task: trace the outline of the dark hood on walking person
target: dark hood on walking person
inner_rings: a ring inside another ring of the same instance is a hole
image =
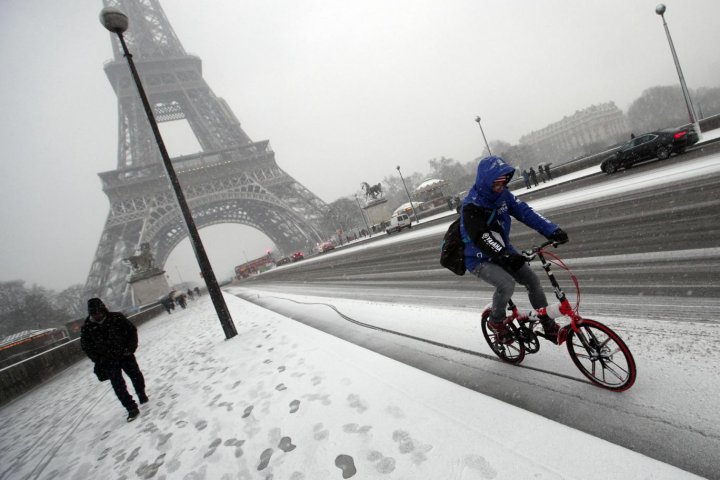
[[[98,298],[90,298],[87,303],[88,307],[88,314],[91,315],[95,313],[108,313],[108,309],[102,300]]]
[[[475,182],[464,200],[463,204],[467,204],[472,203],[479,206],[491,209],[495,207],[497,201],[508,192],[506,188],[500,192],[495,192],[492,187],[494,182],[501,177],[506,177],[506,185],[510,182],[515,172],[515,168],[506,163],[501,157],[495,156],[488,156],[481,160],[478,165]]]
[[[88,319],[95,322],[102,322],[106,318],[109,313],[109,311],[106,306],[101,299],[97,298],[92,298],[88,300]]]

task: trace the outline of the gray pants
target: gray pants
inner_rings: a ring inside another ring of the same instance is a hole
[[[507,304],[514,292],[516,282],[521,284],[527,289],[530,302],[534,309],[547,306],[548,305],[546,297],[538,278],[532,270],[527,264],[512,274],[496,264],[488,262],[479,265],[472,273],[481,279],[494,286],[496,289],[493,296],[492,309],[489,320],[495,322],[502,322],[506,317],[506,312]]]

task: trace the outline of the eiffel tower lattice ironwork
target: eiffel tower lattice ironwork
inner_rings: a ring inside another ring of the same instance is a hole
[[[172,158],[173,163],[198,228],[224,223],[244,224],[262,231],[283,251],[309,249],[324,238],[324,224],[328,211],[327,205],[278,166],[268,140],[255,142],[250,139],[225,101],[215,95],[203,78],[200,58],[186,53],[157,0],[103,0],[104,6],[117,8],[128,16],[130,24],[125,36],[158,122],[186,119],[202,149],[202,153]],[[116,170],[99,173],[103,189],[110,201],[110,209],[85,287],[86,294],[107,299],[117,307],[128,307],[131,302],[126,276],[129,272],[122,259],[132,256],[140,243],[149,242],[157,265],[162,266],[178,243],[189,235],[163,166],[161,157],[117,37],[110,35],[115,59],[105,65],[105,72],[118,98],[119,124],[118,161]]]

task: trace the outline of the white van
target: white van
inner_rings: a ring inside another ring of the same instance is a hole
[[[404,213],[401,213],[397,215],[390,218],[390,225],[386,228],[386,232],[388,235],[394,232],[399,232],[405,228],[410,229],[412,223],[408,215]]]

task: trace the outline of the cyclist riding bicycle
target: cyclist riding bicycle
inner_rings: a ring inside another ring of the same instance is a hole
[[[466,270],[495,287],[492,303],[492,308],[487,324],[497,335],[498,341],[512,342],[508,328],[504,323],[508,301],[513,295],[516,282],[526,287],[531,306],[536,310],[548,307],[547,299],[538,278],[528,265],[526,260],[511,244],[509,238],[512,216],[551,240],[560,243],[567,243],[568,235],[560,227],[544,218],[525,203],[517,199],[506,187],[516,170],[498,156],[489,156],[481,160],[478,166],[475,183],[463,201],[461,212],[461,234],[465,244],[464,257]],[[560,314],[552,309],[538,315],[547,338],[555,341],[559,328],[553,317]]]

